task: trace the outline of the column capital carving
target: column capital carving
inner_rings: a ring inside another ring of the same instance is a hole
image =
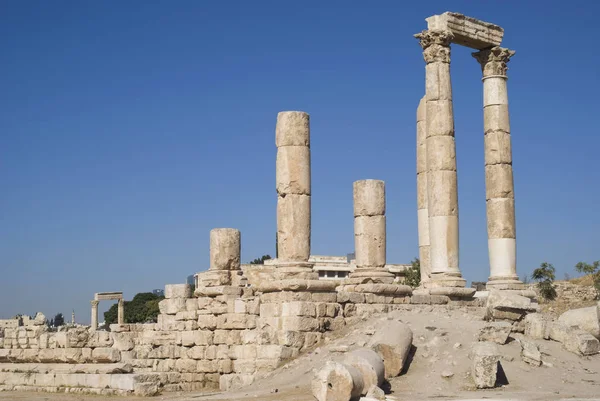
[[[420,45],[423,49],[423,54],[426,64],[437,62],[450,63],[450,45],[455,36],[451,32],[446,30],[425,30],[413,36],[419,40]]]
[[[91,301],[91,306],[95,308],[98,307],[99,303],[99,301],[97,300],[91,300],[90,303]]]
[[[506,76],[507,71],[508,69],[507,64],[510,60],[511,57],[515,55],[516,51],[497,46],[472,53],[472,55],[481,65],[484,78],[491,76]]]

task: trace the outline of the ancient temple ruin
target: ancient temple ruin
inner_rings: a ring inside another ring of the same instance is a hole
[[[429,28],[414,36],[420,41],[426,66],[426,92],[417,109],[417,179],[419,244],[422,280],[426,288],[446,288],[449,294],[466,285],[459,268],[459,214],[454,124],[450,70],[451,43],[479,50],[472,55],[481,65],[483,73],[483,100],[485,151],[486,202],[490,274],[487,288],[508,290],[521,290],[525,287],[519,280],[516,269],[516,241],[515,208],[507,86],[507,64],[515,52],[500,46],[503,36],[503,28],[456,13],[447,12],[426,19]]]
[[[598,308],[577,312],[558,322],[549,322],[536,313],[535,293],[525,290],[516,273],[516,242],[506,66],[514,52],[500,46],[503,28],[454,13],[446,13],[427,18],[428,29],[416,35],[422,47],[426,66],[426,90],[417,110],[417,175],[418,239],[423,283],[415,290],[403,282],[406,266],[388,264],[386,250],[386,184],[374,178],[354,182],[352,187],[355,259],[348,261],[311,255],[311,195],[310,116],[304,111],[286,111],[278,113],[275,125],[278,258],[263,265],[243,265],[241,251],[242,232],[234,228],[211,229],[209,269],[195,274],[195,291],[187,284],[166,285],[157,323],[129,324],[124,320],[122,293],[97,293],[92,301],[92,327],[74,327],[53,332],[43,324],[20,326],[10,322],[0,327],[0,390],[31,390],[150,395],[161,392],[212,389],[231,390],[251,383],[323,342],[324,336],[379,314],[404,313],[419,307],[485,312],[486,319],[503,321],[496,329],[507,335],[514,329],[531,337],[557,340],[571,351],[585,356],[600,352]],[[487,290],[475,294],[475,289],[466,288],[459,266],[457,175],[450,70],[450,47],[452,43],[474,48],[483,72],[486,197],[490,272]],[[316,398],[324,401],[334,390],[353,397],[376,391],[385,377],[397,376],[403,370],[413,339],[411,330],[396,320],[390,324],[394,335],[389,338],[373,329],[372,342],[349,352],[343,364],[327,364],[316,376],[313,389]],[[473,371],[478,388],[489,387],[489,377],[480,377],[478,372],[495,372],[500,359],[496,347],[486,341],[474,348],[474,363],[487,363],[486,370]],[[110,326],[110,331],[98,330],[98,302],[103,299],[118,299],[118,323]],[[320,281],[317,267],[327,264],[344,276]],[[331,377],[343,377],[346,382],[341,388],[331,385]],[[366,378],[357,366],[368,366],[375,374]],[[589,323],[587,332],[578,326],[582,315]]]

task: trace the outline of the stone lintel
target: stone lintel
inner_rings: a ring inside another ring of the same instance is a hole
[[[448,287],[435,287],[433,288],[429,288],[430,295],[442,295],[447,296],[451,298],[472,298],[476,291],[476,289],[472,288]]]
[[[447,30],[453,33],[454,37],[452,42],[460,45],[479,50],[494,46],[499,46],[502,42],[504,31],[500,26],[463,15],[463,14],[451,12],[444,13],[426,18],[429,30]]]
[[[98,292],[100,293],[95,293],[94,298],[94,300],[100,301],[101,300],[119,300],[123,299],[123,293],[121,292]]]
[[[343,291],[349,292],[370,293],[385,295],[406,295],[410,296],[412,293],[412,289],[409,285],[395,284],[369,283],[370,284],[346,285],[343,286]]]

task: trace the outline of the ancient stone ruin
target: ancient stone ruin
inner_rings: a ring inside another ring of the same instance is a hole
[[[600,352],[599,306],[569,311],[555,321],[539,312],[534,292],[526,290],[517,275],[513,179],[507,93],[507,64],[515,51],[500,47],[503,28],[455,13],[445,13],[427,18],[428,29],[416,35],[422,47],[426,66],[426,92],[417,109],[417,177],[418,235],[421,264],[421,286],[414,290],[403,282],[399,267],[386,263],[386,213],[385,182],[374,179],[355,181],[353,187],[355,251],[354,269],[348,269],[345,261],[311,256],[311,203],[310,114],[299,111],[279,112],[275,126],[278,258],[264,265],[241,265],[241,232],[233,228],[214,228],[210,233],[210,264],[208,270],[196,274],[195,292],[186,284],[166,285],[157,323],[129,324],[124,321],[122,293],[96,293],[92,302],[91,326],[52,331],[38,319],[26,324],[11,321],[0,325],[0,390],[26,390],[151,395],[163,392],[217,389],[225,391],[248,385],[324,342],[323,338],[376,315],[387,316],[381,324],[369,332],[370,340],[352,347],[338,347],[343,356],[336,360],[323,360],[314,373],[311,388],[316,400],[347,400],[365,395],[370,399],[385,399],[381,384],[406,370],[414,338],[412,329],[402,322],[402,314],[425,306],[431,310],[477,312],[488,321],[473,346],[466,350],[472,360],[471,377],[476,388],[495,387],[503,346],[512,335],[522,343],[524,361],[535,366],[543,362],[536,340],[555,340],[577,355],[593,355]],[[459,268],[457,175],[450,70],[450,47],[453,43],[473,48],[483,71],[486,195],[490,274],[486,292],[466,287]],[[110,331],[98,330],[98,301],[118,299],[118,323],[110,326]],[[320,281],[316,266],[320,263],[351,274]]]

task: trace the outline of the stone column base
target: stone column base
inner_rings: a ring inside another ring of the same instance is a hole
[[[350,274],[349,278],[344,280],[343,283],[345,285],[353,285],[373,283],[378,284],[392,284],[395,278],[394,274],[390,273],[389,271],[384,268],[358,268]]]
[[[314,271],[313,268],[314,264],[309,262],[301,261],[282,261],[276,260],[272,265],[273,269],[269,271],[264,272],[274,280],[288,280],[292,279],[307,280],[318,280],[318,272]]]
[[[486,284],[486,289],[489,290],[493,289],[496,290],[525,290],[525,284],[519,280],[515,278],[494,278],[490,277],[488,282]]]
[[[423,284],[423,288],[427,289],[438,288],[442,287],[445,288],[464,288],[466,285],[466,280],[461,277],[460,273],[455,274],[441,273],[431,273],[431,279],[424,283]]]

